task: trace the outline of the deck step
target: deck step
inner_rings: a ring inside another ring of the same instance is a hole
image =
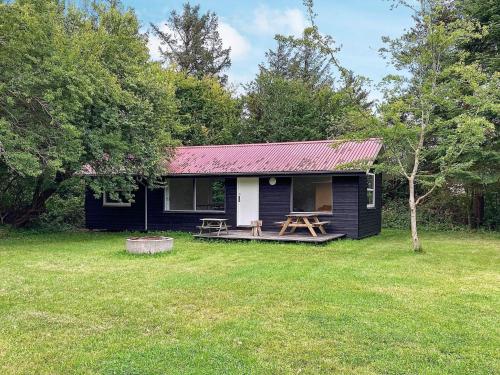
[[[338,239],[344,238],[347,235],[343,233],[334,233],[320,234],[316,237],[313,237],[309,234],[298,234],[296,233],[279,236],[278,232],[272,231],[263,231],[261,236],[252,236],[251,231],[237,230],[233,230],[228,232],[230,234],[222,233],[219,235],[206,233],[193,235],[193,237],[198,239],[231,240],[250,240],[261,241],[284,242],[313,243],[319,244],[326,243]]]

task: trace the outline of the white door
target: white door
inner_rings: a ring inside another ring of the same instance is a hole
[[[243,178],[237,178],[237,226],[249,226],[252,220],[259,220],[259,177],[245,177]]]

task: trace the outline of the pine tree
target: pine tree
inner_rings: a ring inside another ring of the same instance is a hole
[[[227,80],[227,75],[222,72],[231,66],[230,53],[230,48],[223,48],[222,40],[218,31],[218,17],[213,11],[200,15],[200,5],[192,6],[188,3],[184,3],[182,15],[173,9],[166,23],[166,32],[159,26],[151,24],[154,33],[161,41],[160,51],[163,57],[164,62],[171,65],[175,65],[181,70],[189,74],[200,78],[206,75],[216,76],[224,84]]]
[[[318,46],[310,38],[306,30],[301,38],[287,37],[279,35],[276,36],[277,46],[275,50],[269,50],[266,54],[267,62],[260,66],[261,70],[288,79],[296,79],[301,80],[306,84],[313,88],[318,88],[322,86],[333,86],[332,63],[330,56],[324,54]]]
[[[293,57],[292,53],[292,49],[284,43],[277,39],[277,45],[275,50],[268,50],[265,54],[267,64],[262,64],[259,66],[261,70],[264,70],[284,78],[290,78],[290,65]]]

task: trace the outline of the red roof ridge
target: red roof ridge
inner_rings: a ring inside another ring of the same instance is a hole
[[[293,141],[277,142],[257,143],[235,144],[206,145],[195,145],[181,146],[173,147],[176,149],[203,148],[233,147],[241,147],[264,146],[282,145],[293,144],[311,144],[345,142],[363,142],[373,140],[382,141],[382,138],[367,138],[365,139],[341,139],[323,140],[301,141]]]

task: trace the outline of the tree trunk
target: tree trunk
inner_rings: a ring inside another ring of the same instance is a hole
[[[19,211],[17,211],[12,224],[16,227],[23,227],[27,225],[35,219],[39,217],[46,209],[46,202],[57,190],[52,188],[42,191],[38,196],[34,198],[30,206],[24,208]]]
[[[468,227],[468,228],[472,228],[472,194],[469,188],[466,187],[465,189],[466,197],[466,223]]]
[[[409,180],[409,200],[410,214],[411,232],[413,248],[414,252],[421,252],[422,250],[421,244],[418,236],[417,223],[417,206],[415,198],[415,190],[414,181],[411,177]]]
[[[23,207],[13,212],[11,221],[13,226],[17,228],[26,226],[41,215],[46,209],[46,202],[57,190],[58,183],[62,180],[61,175],[57,175],[55,180],[53,181],[52,186],[44,189],[43,187],[45,182],[43,176],[38,176],[32,198],[31,204]]]
[[[475,189],[474,192],[472,208],[473,206],[473,215],[474,219],[473,224],[476,229],[481,227],[484,221],[484,195],[482,190],[480,189]]]

